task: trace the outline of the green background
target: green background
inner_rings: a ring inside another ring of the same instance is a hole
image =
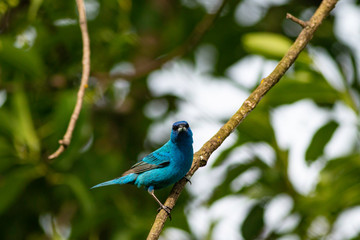
[[[157,205],[147,193],[132,186],[116,186],[90,191],[91,186],[118,176],[143,156],[159,147],[161,143],[148,140],[148,132],[152,125],[179,112],[182,102],[192,102],[174,93],[158,96],[149,88],[148,75],[130,81],[119,89],[109,75],[119,63],[131,63],[136,68],[146,64],[184,43],[196,25],[207,14],[206,1],[138,1],[122,0],[86,1],[91,49],[91,75],[82,110],[69,148],[57,160],[46,159],[58,146],[58,141],[64,134],[75,103],[81,76],[82,43],[75,1],[3,0],[0,4],[0,239],[145,239],[156,214]],[[289,72],[262,100],[258,106],[236,130],[237,139],[219,151],[218,157],[210,159],[208,168],[215,169],[225,166],[225,171],[212,193],[196,207],[210,210],[217,202],[230,197],[244,197],[252,200],[236,230],[244,239],[276,239],[286,236],[290,239],[325,239],[330,236],[341,213],[360,205],[359,99],[360,93],[359,57],[353,47],[340,39],[334,30],[337,14],[327,17],[311,41],[311,48],[324,51],[332,65],[327,66],[330,71],[338,71],[343,88],[334,86],[314,64],[314,54],[306,48]],[[306,20],[319,5],[320,1],[229,1],[222,13],[201,40],[199,46],[209,45],[216,49],[216,59],[207,74],[217,79],[219,86],[224,81],[234,81],[225,77],[229,68],[244,57],[256,55],[266,60],[279,61],[300,31],[300,27],[285,18],[287,11]],[[288,170],[291,149],[279,145],[271,115],[281,106],[291,106],[304,99],[311,100],[319,109],[329,112],[331,116],[313,134],[301,158],[310,166],[320,163],[321,167],[314,189],[303,194],[295,188]],[[216,239],[222,219],[211,218],[206,221],[204,231],[199,231],[188,222],[193,201],[197,197],[184,191],[173,211],[173,221],[166,223],[164,239]],[[296,216],[296,225],[284,231],[269,227],[264,217],[271,201],[279,196],[290,198],[293,205],[287,216]],[[336,131],[347,122],[340,122],[336,108],[341,103],[356,119],[351,127],[356,130],[356,139],[336,138]],[[326,146],[331,141],[348,141],[349,149],[334,159],[326,154]],[[254,169],[260,174],[256,180],[236,190],[230,187],[235,178]],[[266,163],[256,152],[257,144],[267,144],[275,154],[273,166]],[[241,146],[254,146],[244,161],[226,163],[229,156]],[[149,117],[144,110],[152,100],[159,100],[167,107],[159,116]],[[192,65],[196,63],[197,46],[181,59]],[[255,87],[236,83],[233,87],[249,93]],[[164,201],[170,189],[158,191],[158,197]],[[352,1],[349,6],[359,10],[358,2]],[[176,88],[177,79],[168,78]],[[224,116],[219,123],[224,123],[229,116]],[[360,237],[358,228],[353,238]],[[230,104],[240,107],[241,102]],[[168,131],[159,134],[167,137]],[[219,98],[211,94],[208,98]],[[184,118],[190,122],[198,120]]]

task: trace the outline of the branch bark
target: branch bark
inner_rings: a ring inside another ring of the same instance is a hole
[[[121,73],[112,74],[109,78],[120,78],[128,80],[136,79],[142,77],[155,70],[160,68],[166,63],[176,58],[179,58],[185,55],[197,45],[200,41],[204,35],[211,27],[222,11],[225,5],[227,4],[228,0],[222,0],[214,13],[209,13],[197,24],[192,32],[189,36],[187,40],[181,45],[177,47],[164,56],[158,58],[139,68],[133,73],[129,74]]]
[[[201,167],[205,166],[210,156],[223,142],[258,104],[263,96],[276,84],[295,61],[298,56],[312,38],[315,32],[323,21],[335,6],[338,0],[323,0],[318,8],[301,32],[293,44],[285,55],[278,64],[271,74],[262,80],[260,84],[250,95],[244,102],[240,108],[229,120],[226,124],[222,126],[218,132],[208,141],[204,144],[200,150],[194,154],[193,164],[187,175],[188,179]],[[160,211],[157,215],[153,225],[146,240],[153,240],[158,239],[167,219],[168,215],[165,211]],[[187,180],[183,179],[175,184],[170,194],[165,203],[165,205],[173,209],[180,195],[186,184]]]
[[[286,18],[289,19],[298,24],[302,27],[305,28],[307,25],[309,23],[302,20],[297,18],[291,14],[289,13],[287,13]]]
[[[88,86],[88,82],[90,71],[90,42],[88,34],[85,8],[83,0],[76,0],[78,10],[79,14],[79,23],[81,31],[83,44],[82,70],[81,84],[77,94],[77,101],[73,112],[71,116],[69,124],[63,139],[59,140],[60,147],[52,154],[47,158],[53,159],[59,156],[69,146],[75,126],[81,110],[82,106],[83,99],[85,92],[85,90]]]

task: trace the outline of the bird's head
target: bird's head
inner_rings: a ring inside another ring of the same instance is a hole
[[[191,144],[193,142],[192,138],[192,134],[193,135],[189,125],[186,121],[178,121],[173,124],[172,129],[171,136],[171,140],[175,143],[182,142]]]

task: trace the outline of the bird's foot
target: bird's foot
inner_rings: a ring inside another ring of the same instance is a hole
[[[192,183],[189,177],[185,176],[185,178],[184,176],[185,180],[191,184],[192,184]]]
[[[170,220],[172,220],[171,213],[172,208],[168,207],[164,205],[161,205],[158,209],[157,211],[159,212],[163,209],[168,215]]]

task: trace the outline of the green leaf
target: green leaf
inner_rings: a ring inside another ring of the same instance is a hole
[[[278,84],[273,88],[269,92],[263,99],[263,103],[270,105],[273,107],[286,104],[290,104],[300,100],[307,99],[312,99],[316,103],[322,105],[332,105],[339,99],[340,93],[334,89],[320,76],[312,72],[304,71],[297,71],[293,79],[286,76],[281,80],[280,84]]]
[[[250,113],[245,120],[239,125],[238,130],[240,134],[239,139],[239,144],[247,143],[248,141],[253,142],[266,142],[270,144],[275,143],[275,137],[273,129],[270,122],[269,114],[266,108],[261,107],[263,106],[259,106]]]
[[[29,8],[28,17],[30,21],[32,21],[36,19],[36,16],[39,9],[43,2],[43,0],[32,0]]]
[[[14,110],[16,117],[16,126],[14,126],[14,135],[22,144],[26,144],[28,146],[30,155],[26,157],[28,157],[35,161],[39,160],[40,148],[40,142],[37,136],[30,111],[30,107],[24,91],[22,86],[18,85],[17,90],[13,96]]]
[[[241,231],[243,236],[245,240],[252,240],[257,239],[263,230],[264,226],[264,218],[263,220],[264,214],[264,208],[262,203],[259,203],[254,206],[250,211],[241,227]]]
[[[329,160],[328,163],[320,173],[319,183],[316,188],[316,194],[304,200],[300,206],[302,211],[306,211],[313,215],[324,215],[330,219],[334,220],[343,210],[358,205],[360,201],[360,174],[359,176],[360,168],[360,153],[342,157],[335,159]]]
[[[280,59],[282,58],[292,45],[292,40],[280,34],[277,34],[265,32],[258,32],[254,33],[250,33],[243,35],[242,42],[244,46],[245,50],[251,53],[258,54],[271,58]],[[298,61],[309,64],[311,61],[310,57],[304,52],[299,56]]]
[[[324,153],[324,149],[326,145],[330,140],[332,136],[336,129],[339,125],[337,122],[333,121],[329,121],[329,122],[320,128],[315,134],[306,152],[306,156],[305,157],[307,162],[310,163],[314,161]]]

